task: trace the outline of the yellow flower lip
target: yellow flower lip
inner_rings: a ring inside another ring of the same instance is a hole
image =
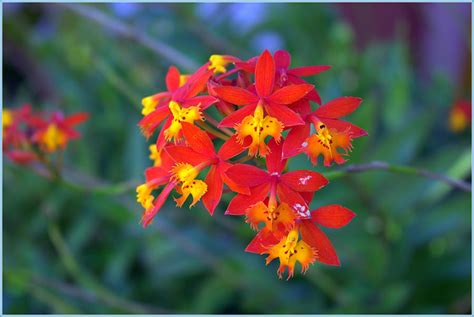
[[[298,229],[294,228],[289,231],[287,235],[280,240],[280,242],[269,248],[266,263],[268,264],[277,257],[280,261],[280,266],[277,272],[280,278],[287,267],[288,269],[288,279],[292,277],[294,273],[294,267],[297,261],[301,263],[303,273],[308,269],[310,264],[316,260],[318,256],[318,252],[304,241],[299,239],[299,234]]]
[[[284,126],[278,119],[270,116],[264,116],[263,106],[260,103],[256,108],[253,115],[246,116],[241,122],[235,126],[237,141],[242,144],[247,136],[251,137],[252,141],[248,148],[250,156],[266,156],[269,152],[268,146],[264,143],[267,136],[272,136],[276,142],[279,142],[281,138],[281,134],[283,130]]]
[[[173,179],[182,183],[179,188],[179,192],[183,195],[180,197],[175,199],[177,206],[181,207],[189,196],[190,195],[194,198],[190,206],[191,207],[195,205],[207,191],[208,186],[203,180],[195,180],[203,166],[199,165],[195,167],[188,163],[181,163],[176,164],[171,170],[172,178]]]
[[[151,194],[152,192],[152,188],[146,183],[141,185],[140,185],[136,188],[137,196],[137,202],[139,202],[145,210],[146,210],[152,207],[154,198]]]
[[[215,54],[210,56],[209,61],[210,63],[208,67],[209,70],[214,70],[214,74],[220,73],[224,73],[227,71],[226,66],[231,63],[232,63],[232,59],[228,56]]]
[[[200,108],[200,104],[193,106],[187,107],[183,107],[178,103],[174,101],[169,101],[169,107],[170,111],[173,116],[173,120],[171,124],[164,132],[165,139],[168,141],[174,140],[175,143],[180,137],[180,133],[182,128],[182,122],[186,122],[192,124],[196,121],[202,120],[204,119]]]
[[[190,208],[196,204],[207,191],[208,186],[207,185],[204,181],[200,180],[194,180],[193,178],[193,180],[185,182],[182,184],[181,189],[182,196],[179,198],[175,199],[177,206],[181,207],[186,200],[189,196],[190,195],[192,195],[193,199],[192,203],[190,204]]]
[[[258,224],[262,222],[266,225],[264,226],[271,231],[282,229],[287,229],[291,228],[294,223],[296,217],[293,210],[285,203],[281,203],[281,204],[277,206],[272,204],[266,205],[262,202],[258,202],[247,209],[246,214],[246,222],[250,224],[251,228],[258,231]]]
[[[309,157],[312,163],[317,164],[318,156],[323,155],[324,159],[324,166],[330,166],[333,161],[339,164],[346,162],[344,158],[352,148],[352,138],[351,133],[349,130],[341,132],[334,129],[330,129],[322,121],[315,120],[314,124],[316,128],[316,133],[310,136],[304,143],[305,144],[304,151]],[[337,150],[342,148],[343,152]]]
[[[144,98],[143,98],[141,102],[143,106],[142,112],[140,113],[145,116],[149,114],[155,110],[157,106],[158,102],[155,97],[156,96],[149,96]]]

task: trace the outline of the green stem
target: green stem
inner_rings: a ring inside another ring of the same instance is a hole
[[[215,136],[225,141],[229,139],[229,136],[225,134],[224,134],[219,131],[215,129],[209,124],[203,121],[202,121],[197,124],[201,127],[201,128]]]
[[[139,95],[134,92],[130,89],[130,85],[125,82],[122,77],[117,74],[114,69],[107,64],[107,63],[102,60],[98,59],[96,62],[97,68],[103,75],[108,82],[112,85],[128,99],[137,109],[141,110],[141,105],[135,101],[140,100]]]
[[[140,30],[137,30],[122,21],[115,18],[90,5],[62,3],[60,5],[64,8],[72,12],[98,24],[110,31],[126,39],[131,40],[153,51],[158,55],[163,58],[185,70],[189,71],[193,71],[200,66],[193,60],[179,51],[165,43],[159,41]]]
[[[407,166],[390,164],[390,163],[378,161],[374,161],[369,163],[351,165],[340,170],[326,173],[324,175],[327,179],[332,180],[349,175],[349,174],[358,173],[374,170],[383,170],[388,172],[402,174],[425,177],[442,182],[453,187],[467,192],[471,192],[471,184],[462,180],[455,179],[445,175],[436,173],[423,169]]]
[[[76,282],[93,291],[101,300],[109,305],[131,313],[142,314],[150,313],[150,311],[130,302],[129,301],[114,294],[105,288],[91,276],[82,269],[69,249],[56,223],[47,215],[49,224],[48,227],[48,233],[51,241],[66,269]]]
[[[229,136],[233,136],[234,134],[230,129],[226,128],[219,128],[219,122],[207,114],[205,114],[205,118],[207,122],[216,128],[223,132]]]

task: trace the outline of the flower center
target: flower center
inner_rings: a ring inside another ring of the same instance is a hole
[[[242,144],[247,136],[251,137],[252,141],[248,148],[250,157],[258,155],[264,157],[269,153],[268,147],[265,143],[265,138],[268,136],[272,136],[276,142],[280,141],[281,136],[284,126],[280,121],[273,117],[269,116],[264,116],[263,105],[258,104],[253,115],[246,116],[241,123],[236,125],[235,127],[237,135],[237,140]]]
[[[66,144],[67,138],[66,134],[59,129],[58,129],[57,125],[53,123],[54,124],[49,124],[46,131],[43,135],[41,142],[43,143],[46,148],[47,151],[51,152],[55,151],[58,147],[62,147]]]
[[[169,106],[170,111],[173,116],[173,120],[170,126],[164,131],[164,135],[167,141],[174,140],[175,144],[178,138],[182,127],[181,122],[185,122],[189,123],[194,124],[194,121],[203,120],[203,119],[199,104],[195,106],[185,107],[181,107],[178,103],[174,101],[170,101]]]
[[[325,148],[330,149],[332,142],[333,144],[332,138],[333,138],[329,130],[326,126],[326,125],[320,122],[319,122],[317,126],[316,125],[317,136],[319,140],[319,141]]]

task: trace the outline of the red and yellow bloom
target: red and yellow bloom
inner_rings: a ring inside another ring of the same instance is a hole
[[[340,118],[349,114],[356,110],[359,106],[362,100],[354,97],[341,97],[330,101],[312,112],[310,112],[309,103],[302,103],[300,110],[305,119],[306,124],[292,129],[289,133],[285,141],[283,148],[283,157],[288,158],[303,152],[310,158],[312,163],[316,166],[319,155],[324,157],[324,166],[330,166],[333,161],[340,165],[346,161],[344,158],[352,148],[352,139],[367,135],[366,131]],[[315,134],[310,133],[312,124],[315,129]]]
[[[332,162],[342,164],[352,148],[352,140],[368,134],[362,129],[341,119],[358,108],[362,99],[353,97],[337,98],[313,110],[311,103],[321,104],[321,98],[313,85],[302,79],[329,70],[329,66],[307,66],[290,68],[291,57],[288,52],[279,50],[273,56],[266,49],[262,54],[243,61],[231,55],[212,55],[207,63],[185,78],[172,66],[166,76],[167,91],[146,98],[142,101],[144,118],[138,124],[148,139],[160,126],[158,138],[149,148],[153,166],[145,171],[146,182],[137,187],[137,201],[143,206],[142,222],[144,226],[149,225],[171,193],[176,190],[175,202],[180,208],[191,198],[189,208],[201,201],[211,216],[215,211],[225,191],[230,191],[236,194],[227,206],[225,214],[245,216],[245,220],[256,233],[255,237],[248,245],[245,251],[267,255],[266,264],[278,259],[280,263],[277,274],[281,277],[287,269],[289,278],[293,276],[296,263],[300,263],[303,273],[316,261],[331,265],[339,265],[339,260],[333,246],[319,226],[338,228],[349,223],[355,214],[348,209],[338,205],[325,206],[312,211],[309,207],[315,192],[328,184],[328,180],[321,174],[310,170],[285,171],[287,160],[300,153],[305,153],[315,165],[319,156],[323,156],[324,166],[330,166]],[[266,171],[245,162],[257,156],[265,157]],[[223,144],[217,147],[216,139],[223,139]],[[248,156],[238,158],[246,149]],[[212,105],[217,111],[209,111]],[[285,138],[284,130],[289,130]]]
[[[3,141],[2,145],[3,151],[8,158],[14,162],[20,164],[26,164],[36,160],[46,165],[49,170],[54,167],[52,163],[45,164],[57,150],[64,150],[70,140],[77,139],[81,135],[72,128],[88,119],[88,113],[78,113],[65,118],[61,112],[54,112],[45,119],[45,113],[39,113],[33,112],[30,104],[25,104],[17,109],[4,109],[2,112],[2,136]]]
[[[30,119],[31,124],[37,129],[32,138],[47,152],[54,152],[59,149],[64,149],[69,141],[80,137],[80,133],[74,130],[73,127],[87,120],[89,116],[87,113],[78,113],[68,117],[64,117],[61,112],[54,112],[48,121],[38,117]]]
[[[275,90],[275,63],[272,56],[268,51],[264,51],[258,60],[255,69],[255,85],[245,89],[239,87],[229,86],[214,87],[214,93],[221,99],[235,105],[244,107],[225,118],[220,124],[221,127],[235,127],[238,136],[241,143],[247,137],[252,139],[249,149],[249,155],[254,156],[258,154],[262,156],[268,155],[268,149],[264,142],[266,137],[270,136],[279,142],[283,128],[298,125],[305,124],[300,116],[287,106],[301,99],[315,87],[309,84],[291,85]]]
[[[470,127],[472,110],[471,106],[471,102],[467,100],[460,99],[454,103],[449,112],[449,128],[452,132],[457,133],[464,131],[469,125]]]

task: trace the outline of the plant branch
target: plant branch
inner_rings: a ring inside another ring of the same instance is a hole
[[[64,169],[63,174],[61,178],[57,178],[51,170],[40,164],[31,164],[27,167],[36,174],[51,181],[56,182],[69,188],[83,192],[107,195],[120,195],[132,191],[139,185],[139,181],[129,181],[113,184],[109,184],[90,176],[87,176],[75,171],[68,169]],[[17,165],[9,165],[13,167]]]
[[[155,313],[165,313],[166,311],[162,307],[151,306],[122,299],[119,301],[112,301],[107,297],[99,296],[95,293],[85,289],[80,288],[74,285],[60,282],[38,275],[33,275],[31,279],[33,283],[38,285],[40,287],[54,290],[63,295],[67,295],[82,301],[90,303],[100,303],[126,311],[131,312],[152,314]]]
[[[221,132],[216,129],[205,121],[202,121],[197,124],[202,128],[202,129],[219,138],[225,141],[229,139],[229,137],[228,135]]]
[[[85,286],[91,289],[100,301],[101,301],[112,307],[114,307],[127,312],[141,314],[151,313],[150,309],[144,308],[141,304],[137,304],[129,301],[116,295],[105,288],[91,276],[83,270],[73,255],[60,231],[58,226],[47,212],[45,212],[48,220],[48,233],[51,241],[66,269],[76,282]],[[159,309],[154,309],[153,312],[159,312]]]
[[[110,16],[104,13],[100,10],[90,5],[74,4],[62,3],[57,5],[59,5],[63,7],[104,27],[118,35],[136,42],[150,49],[160,56],[172,63],[173,63],[187,71],[193,71],[200,66],[194,61],[174,48],[149,36],[142,31],[133,28],[125,23]]]
[[[217,128],[221,131],[228,135],[229,136],[233,136],[234,134],[232,131],[227,128],[219,128],[219,123],[218,121],[207,114],[204,114],[206,121],[213,126]]]
[[[427,178],[442,182],[453,187],[467,192],[471,192],[471,184],[462,180],[458,180],[442,174],[436,173],[423,169],[408,166],[396,165],[380,161],[375,161],[364,164],[354,164],[336,171],[325,173],[325,177],[331,180],[349,175],[349,174],[365,172],[373,170],[382,170],[393,173],[404,174],[424,177]]]

